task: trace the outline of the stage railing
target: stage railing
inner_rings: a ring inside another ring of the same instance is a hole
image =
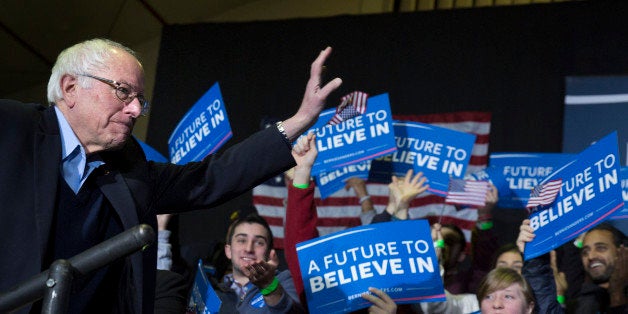
[[[73,279],[92,272],[118,259],[131,254],[146,247],[154,242],[155,238],[154,230],[148,225],[143,224],[132,228],[101,243],[67,260],[58,260],[53,263],[50,268],[31,278],[20,283],[6,291],[0,293],[0,313],[10,312],[43,298],[42,313],[65,313],[69,299]]]

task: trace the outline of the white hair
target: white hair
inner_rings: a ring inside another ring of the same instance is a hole
[[[90,73],[96,70],[108,69],[108,63],[112,56],[112,48],[116,48],[125,51],[133,56],[137,59],[136,53],[129,48],[119,43],[106,39],[97,38],[85,41],[74,45],[62,51],[59,55],[52,69],[47,88],[47,98],[49,103],[53,103],[63,98],[60,82],[63,75],[68,74],[77,75]],[[79,84],[84,87],[90,87],[91,82],[80,76]]]

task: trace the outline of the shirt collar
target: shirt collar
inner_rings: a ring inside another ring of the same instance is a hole
[[[85,154],[84,150],[79,140],[75,134],[71,127],[65,118],[63,114],[56,105],[54,107],[59,125],[60,129],[61,142],[62,148],[62,160],[66,158],[77,146],[81,147],[81,153]]]
[[[253,287],[253,285],[250,281],[245,285],[243,286],[236,281],[233,276],[233,273],[232,273],[225,275],[223,278],[223,283],[227,284],[230,288],[232,290],[241,298],[245,298],[244,297],[249,290]]]

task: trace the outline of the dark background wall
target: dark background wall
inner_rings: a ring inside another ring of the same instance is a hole
[[[513,6],[395,14],[369,15],[262,22],[180,25],[164,27],[160,50],[152,111],[146,142],[167,156],[167,138],[184,114],[213,83],[219,82],[234,134],[227,147],[258,130],[261,117],[268,116],[286,118],[295,112],[300,103],[309,72],[309,66],[320,50],[329,45],[335,49],[327,64],[329,78],[342,77],[344,83],[340,90],[330,96],[328,107],[336,106],[340,96],[354,90],[361,90],[373,95],[389,92],[393,114],[421,114],[467,110],[490,111],[493,115],[489,148],[491,152],[510,151],[561,152],[563,123],[564,76],[628,74],[628,1],[585,1],[541,5]],[[203,249],[224,234],[230,210],[250,204],[250,194],[210,212],[193,212],[181,216],[179,222],[181,245],[199,245]],[[523,213],[504,210],[499,231],[515,230]]]

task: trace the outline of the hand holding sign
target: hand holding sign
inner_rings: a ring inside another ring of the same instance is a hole
[[[365,299],[369,301],[374,304],[369,308],[369,313],[378,314],[393,314],[397,313],[397,306],[395,302],[390,297],[390,296],[383,291],[377,288],[369,287],[369,293],[365,293],[361,296]]]
[[[525,249],[525,245],[530,242],[535,238],[534,229],[530,226],[530,222],[532,222],[528,219],[524,219],[520,227],[520,232],[516,241],[516,244],[520,251],[521,252],[523,253]]]
[[[298,258],[310,312],[338,313],[352,311],[368,306],[362,297],[369,287],[377,287],[385,292],[399,304],[406,303],[445,301],[445,294],[427,220],[405,220],[401,221],[374,224],[352,228],[297,244]]]
[[[531,242],[526,245],[525,260],[541,255],[559,246],[603,221],[624,206],[621,196],[621,189],[618,175],[619,171],[617,147],[617,133],[613,132],[578,154],[567,164],[550,174],[543,183],[562,177],[562,183],[556,199],[548,208],[544,208],[530,215],[530,224],[536,236]]]

